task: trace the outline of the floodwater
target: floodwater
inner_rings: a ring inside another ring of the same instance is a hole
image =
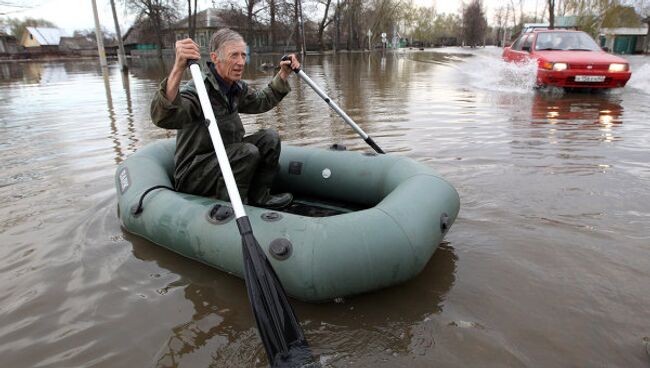
[[[650,364],[646,343],[650,334],[650,57],[630,56],[634,75],[626,88],[605,93],[563,93],[557,90],[535,91],[530,66],[513,67],[500,62],[498,48],[474,50],[456,49],[309,57],[302,68],[387,152],[410,157],[436,169],[458,188],[462,201],[460,216],[422,274],[403,285],[325,304],[293,303],[315,355],[325,367],[645,367]],[[129,73],[124,76],[113,63],[104,75],[95,61],[0,64],[0,356],[4,367],[186,367],[265,366],[266,359],[254,326],[243,281],[165,250],[124,232],[117,217],[113,174],[118,163],[148,143],[175,135],[152,125],[148,114],[151,95],[170,64],[135,59]],[[244,118],[248,131],[275,125],[287,143],[321,147],[340,142],[353,150],[369,150],[309,87],[293,76],[291,93],[273,112]],[[244,79],[262,87],[272,75],[255,67],[278,58],[254,57]]]

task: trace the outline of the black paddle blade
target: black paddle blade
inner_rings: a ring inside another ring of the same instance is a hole
[[[282,285],[266,256],[253,234],[248,217],[244,216],[236,220],[242,237],[242,246],[245,278],[249,299],[256,321],[259,333],[266,351],[270,366],[275,367],[301,367],[312,363],[312,356],[303,332]]]

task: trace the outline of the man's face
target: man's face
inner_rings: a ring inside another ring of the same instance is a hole
[[[226,82],[231,83],[241,80],[244,70],[246,58],[246,43],[233,41],[225,43],[222,47],[225,60],[222,60],[214,51],[210,55],[212,60],[215,64],[218,73]]]

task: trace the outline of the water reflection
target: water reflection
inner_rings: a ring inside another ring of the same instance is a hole
[[[302,323],[314,354],[330,365],[346,365],[359,357],[359,352],[373,352],[371,359],[381,359],[381,354],[409,354],[416,350],[430,347],[433,338],[430,334],[432,318],[442,311],[447,293],[454,286],[457,257],[453,248],[448,244],[442,244],[421,274],[414,279],[398,286],[350,298],[339,303],[307,304],[293,299],[292,303]],[[124,238],[133,245],[133,256],[144,261],[153,261],[162,268],[182,277],[159,290],[158,294],[164,294],[175,288],[182,288],[185,298],[191,303],[193,310],[190,318],[170,328],[168,337],[159,352],[155,362],[158,367],[180,366],[188,362],[201,362],[200,366],[250,366],[254,360],[257,366],[266,366],[266,359],[257,335],[243,280],[234,277],[183,258],[125,232]]]
[[[102,74],[104,85],[106,97],[108,114],[110,129],[109,139],[113,142],[115,153],[115,163],[118,164],[123,161],[124,155],[118,135],[117,123],[116,119],[115,110],[113,106],[113,101],[111,92],[109,76],[109,72],[108,68],[102,68]]]
[[[254,320],[250,310],[245,286],[242,280],[187,259],[125,232],[124,236],[133,246],[133,255],[138,259],[149,262],[153,261],[161,268],[182,277],[155,291],[162,296],[174,289],[181,288],[186,300],[190,302],[192,309],[189,318],[171,327],[168,334],[155,359],[156,366],[163,367],[178,366],[187,361],[204,361],[199,366],[208,366],[211,361],[215,360],[235,366],[256,360],[265,361],[265,357],[254,328]],[[221,360],[220,356],[227,358]]]
[[[15,81],[21,79],[23,74],[23,67],[14,63],[0,63],[0,81]]]
[[[170,69],[173,64],[173,60],[156,58],[136,58],[131,61],[129,69],[130,73],[139,78],[148,80],[159,81],[169,73]]]
[[[575,125],[585,129],[600,128],[610,128],[614,125],[623,124],[621,117],[624,111],[621,105],[621,99],[619,96],[602,93],[595,93],[591,94],[581,93],[575,93],[565,94],[558,96],[541,93],[535,93],[532,105],[532,124]]]

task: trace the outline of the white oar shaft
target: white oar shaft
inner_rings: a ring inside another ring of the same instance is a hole
[[[344,121],[356,131],[364,140],[368,139],[368,135],[333,101],[300,69],[297,73],[322,99],[336,112],[342,117]]]
[[[198,64],[191,64],[190,70],[198,95],[203,112],[205,117],[208,121],[208,128],[219,164],[235,214],[236,219],[246,216],[246,215],[238,189],[220,133],[218,128],[216,119],[203,81],[203,77],[200,68]]]

